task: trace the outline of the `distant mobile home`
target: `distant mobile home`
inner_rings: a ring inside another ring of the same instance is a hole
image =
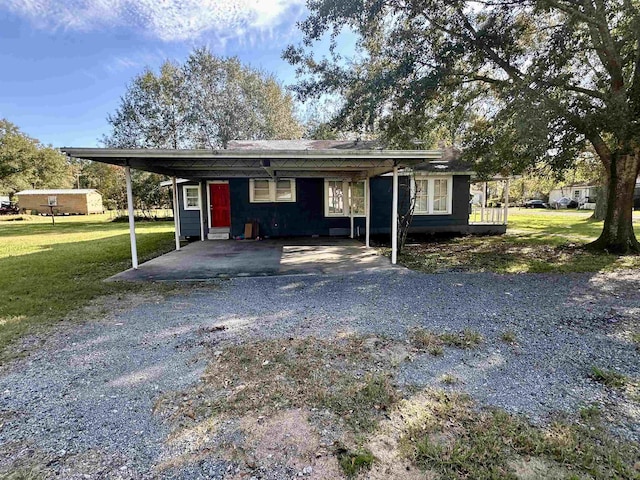
[[[47,190],[25,190],[17,193],[19,207],[21,211],[35,213],[50,213],[52,207],[55,214],[90,214],[103,213],[104,211],[101,194],[96,189],[51,189]]]

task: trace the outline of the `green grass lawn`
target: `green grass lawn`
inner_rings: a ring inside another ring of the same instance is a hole
[[[589,252],[579,247],[596,239],[601,232],[603,223],[590,220],[591,212],[574,211],[531,210],[515,208],[510,210],[507,234],[502,236],[472,236],[452,239],[418,243],[408,243],[399,257],[399,262],[407,267],[429,273],[453,271],[464,271],[469,272],[490,271],[498,273],[553,272],[592,272],[631,268],[640,268],[640,256],[621,256]],[[640,236],[640,213],[636,212],[634,216],[636,235]]]
[[[0,221],[0,324],[0,363],[8,355],[6,347],[22,335],[36,331],[39,327],[57,322],[70,312],[98,296],[139,287],[102,282],[105,278],[131,267],[128,223],[112,223],[108,215],[57,217],[55,226],[51,224],[51,218],[22,216],[23,220],[15,221]],[[173,222],[137,222],[136,229],[140,262],[174,249]]]

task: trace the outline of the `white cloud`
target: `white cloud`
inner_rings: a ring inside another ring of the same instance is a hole
[[[97,30],[111,27],[126,26],[139,29],[151,36],[168,42],[200,39],[206,33],[213,33],[220,38],[239,37],[251,32],[269,31],[299,18],[304,8],[304,0],[4,0],[0,0],[0,9],[3,2],[13,12],[29,19],[37,28],[53,30],[58,29],[85,31]]]

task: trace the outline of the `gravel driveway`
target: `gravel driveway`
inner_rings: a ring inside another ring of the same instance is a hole
[[[171,430],[152,410],[160,394],[183,389],[197,382],[206,364],[202,345],[237,343],[254,339],[305,336],[327,338],[350,333],[380,336],[405,341],[412,328],[421,327],[436,331],[474,329],[486,339],[478,350],[453,350],[440,357],[421,354],[399,366],[398,382],[403,385],[430,386],[444,373],[455,375],[461,382],[453,387],[467,392],[479,402],[529,416],[533,422],[543,422],[555,411],[575,412],[579,407],[594,403],[606,406],[612,431],[624,438],[640,442],[640,412],[637,404],[588,377],[592,366],[614,370],[633,378],[640,378],[640,354],[629,333],[637,330],[640,313],[640,272],[608,274],[535,275],[451,274],[427,275],[406,270],[338,276],[297,276],[232,279],[208,286],[182,287],[168,297],[111,299],[114,305],[100,320],[62,326],[44,339],[38,350],[0,370],[0,474],[38,462],[44,474],[56,474],[63,478],[156,478],[163,475],[156,468],[169,454],[165,441]],[[233,462],[205,460],[170,474],[184,478],[232,478]],[[510,346],[499,338],[506,331],[513,332],[518,344]],[[211,328],[223,324],[226,330]]]

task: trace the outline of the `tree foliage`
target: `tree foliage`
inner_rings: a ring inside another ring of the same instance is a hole
[[[148,69],[133,79],[114,114],[107,116],[113,132],[102,140],[107,146],[125,148],[225,148],[230,140],[273,139],[289,139],[302,137],[302,129],[295,118],[292,98],[271,75],[241,64],[237,58],[219,58],[205,48],[194,50],[182,65],[168,61],[163,64],[158,73]]]
[[[455,137],[481,174],[519,173],[541,162],[556,172],[568,168],[588,144],[597,154],[605,170],[610,195],[603,233],[594,247],[623,252],[640,250],[633,231],[631,216],[633,185],[640,171],[640,3],[636,0],[493,0],[489,1],[429,0],[410,2],[399,0],[312,0],[309,4],[311,15],[300,25],[305,37],[302,45],[288,47],[283,56],[298,68],[301,78],[295,89],[302,100],[327,93],[344,95],[344,105],[336,121],[341,124],[379,130],[389,143],[405,147],[432,134],[434,124],[448,119],[459,132]],[[316,59],[310,48],[327,34],[335,41],[343,28],[355,32],[359,38],[360,58],[347,62],[334,52],[328,58]]]
[[[45,145],[21,132],[18,127],[5,119],[0,119],[0,193],[13,194],[24,189],[61,188],[69,188],[72,184],[72,172],[65,156],[54,149]]]

